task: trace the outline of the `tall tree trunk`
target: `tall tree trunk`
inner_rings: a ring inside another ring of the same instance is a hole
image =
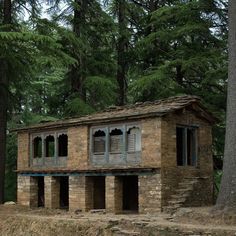
[[[118,8],[118,20],[119,32],[117,48],[117,57],[118,55],[117,64],[117,80],[119,88],[119,91],[117,104],[120,105],[124,105],[126,102],[127,83],[126,79],[127,63],[128,63],[125,56],[128,42],[127,37],[127,27],[125,17],[126,1],[124,0],[119,0],[118,2],[117,0]]]
[[[8,66],[7,61],[1,58],[0,63],[0,203],[1,205],[4,201],[4,190],[5,170],[6,148],[6,139],[7,119],[8,96],[8,74],[7,76]],[[3,5],[3,17],[2,24],[5,25],[10,25],[11,23],[11,0],[4,0]]]
[[[227,107],[226,122],[226,130],[225,145],[224,154],[223,173],[220,190],[219,194],[217,199],[216,208],[220,208],[226,211],[236,210],[236,13],[236,0],[229,0],[229,56],[228,79]]]
[[[86,92],[83,86],[83,85],[85,78],[84,67],[84,63],[85,59],[83,55],[80,55],[77,59],[79,64],[77,65],[73,65],[69,73],[71,84],[72,93],[73,92],[78,92],[81,98],[85,101],[86,101]],[[79,38],[82,36],[83,32],[83,27],[85,27],[85,15],[87,4],[87,0],[75,0],[74,16],[73,21],[73,30],[76,36]]]

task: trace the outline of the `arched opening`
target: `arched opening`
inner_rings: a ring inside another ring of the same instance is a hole
[[[98,154],[104,153],[105,151],[105,141],[106,141],[105,139],[106,135],[104,131],[100,130],[98,130],[94,133],[93,138],[94,139],[93,146],[93,153]]]
[[[113,153],[120,153],[122,152],[123,142],[123,133],[121,129],[118,129],[117,128],[113,129],[110,133],[110,152]]]
[[[53,157],[55,153],[55,141],[54,136],[50,135],[46,137],[45,142],[45,153],[46,157]]]
[[[135,127],[130,128],[127,132],[127,151],[130,152],[134,152],[141,151],[141,132],[139,128],[140,127],[133,126]]]
[[[68,154],[68,136],[65,134],[61,134],[60,136],[59,134],[58,141],[58,156],[61,157],[66,157]]]
[[[41,158],[42,156],[42,138],[40,137],[35,137],[33,140],[33,157],[36,158]]]

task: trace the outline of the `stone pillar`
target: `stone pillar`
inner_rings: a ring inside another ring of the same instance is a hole
[[[18,204],[33,207],[37,207],[38,205],[38,182],[36,177],[18,175],[17,186],[17,200]]]
[[[48,208],[59,208],[60,206],[60,177],[46,176],[44,177],[45,191],[45,207]]]
[[[123,186],[122,177],[108,176],[106,178],[106,211],[109,212],[115,213],[119,213],[122,211],[123,207]]]
[[[91,177],[81,176],[69,176],[69,208],[72,212],[73,211],[78,209],[84,211],[82,212],[88,211],[93,208],[93,184],[92,179]]]
[[[153,213],[160,212],[161,210],[161,178],[160,174],[153,174],[155,175],[139,176],[139,212],[142,213]]]
[[[88,211],[94,208],[94,184],[93,177],[85,177],[85,211]]]
[[[83,176],[69,176],[69,209],[72,210],[81,209],[79,210],[85,211],[85,177]]]

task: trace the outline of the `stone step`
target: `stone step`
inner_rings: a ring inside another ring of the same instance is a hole
[[[186,201],[176,200],[172,200],[168,201],[168,204],[173,206],[174,205],[181,205]]]
[[[189,188],[180,188],[175,190],[175,192],[179,193],[177,194],[181,193],[185,193],[193,190],[193,188],[191,187],[187,187]]]
[[[132,230],[128,231],[130,230],[125,230],[121,228],[117,227],[112,227],[114,228],[111,228],[112,235],[117,236],[138,236],[141,234],[138,232],[136,232]]]
[[[190,187],[191,185],[191,188],[193,184],[191,183],[185,183],[181,182],[183,183],[179,183],[179,186],[184,187]]]
[[[176,209],[182,206],[182,204],[180,203],[176,204],[178,203],[174,204],[170,204],[167,206],[165,207],[169,208],[173,208]]]
[[[187,200],[186,199],[185,197],[177,197],[179,198],[175,197],[170,197],[172,198],[168,201],[169,203],[174,202],[179,202],[183,203]]]
[[[184,192],[185,193],[180,194],[182,193],[177,194],[173,194],[171,197],[172,199],[185,198],[185,199],[190,195],[188,193]]]
[[[178,207],[174,206],[165,206],[167,207],[163,207],[163,211],[167,213],[173,213],[177,211]]]

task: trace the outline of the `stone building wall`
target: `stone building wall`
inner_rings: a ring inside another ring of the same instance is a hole
[[[148,167],[155,168],[161,167],[161,118],[151,118],[147,119],[143,119],[141,122],[142,126],[142,133],[141,137],[142,147],[142,159],[141,166],[144,167]]]
[[[75,126],[77,127],[72,127],[68,129],[68,155],[67,168],[70,169],[86,169],[88,168],[89,148],[89,133],[88,126]]]
[[[161,136],[162,144],[162,166],[161,170],[162,182],[162,205],[165,206],[172,195],[178,187],[179,183],[185,178],[196,178],[197,182],[194,186],[194,189],[191,196],[189,200],[191,204],[189,205],[205,205],[212,204],[213,198],[213,170],[212,147],[212,140],[211,125],[207,122],[202,119],[200,119],[191,112],[185,110],[181,113],[175,114],[171,114],[163,118],[162,125],[162,138]],[[177,166],[176,157],[176,125],[195,125],[199,126],[197,130],[197,141],[198,145],[197,156],[197,166]]]
[[[38,197],[37,193],[38,189],[37,183],[37,179],[33,177],[28,176],[24,176],[18,175],[17,182],[17,200],[18,204],[26,206],[38,207]]]
[[[153,175],[149,175],[139,176],[139,212],[142,213],[153,213],[160,212],[161,210],[161,186],[162,188],[161,179],[161,174],[157,173]]]

